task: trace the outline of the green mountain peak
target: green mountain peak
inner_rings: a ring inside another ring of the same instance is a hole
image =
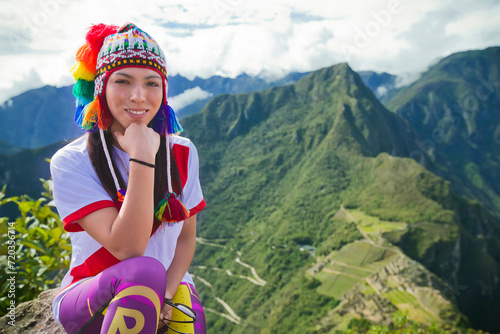
[[[222,95],[211,100],[201,112],[186,123],[186,133],[210,142],[226,141],[247,133],[261,124],[269,121],[273,122],[273,127],[286,126],[293,128],[293,138],[297,141],[306,140],[305,146],[317,144],[327,137],[331,147],[344,147],[373,157],[383,151],[394,155],[407,156],[412,148],[415,135],[407,124],[386,109],[363,83],[359,75],[350,68],[347,63],[343,63],[316,71],[293,84],[255,93],[232,95]]]
[[[256,331],[251,319],[259,319],[259,330],[271,332],[304,330],[318,324],[322,315],[336,303],[339,291],[331,288],[331,280],[350,280],[344,275],[331,274],[339,270],[333,268],[313,274],[313,282],[301,278],[304,272],[317,261],[301,249],[313,249],[317,258],[327,257],[336,258],[335,252],[353,253],[380,254],[373,261],[380,265],[398,252],[396,245],[409,257],[424,264],[426,268],[442,279],[444,288],[456,281],[467,286],[467,292],[457,297],[459,303],[476,324],[487,312],[500,298],[495,292],[486,297],[480,293],[482,286],[489,286],[494,292],[498,284],[488,278],[498,276],[499,269],[497,248],[485,248],[478,231],[483,231],[489,245],[498,245],[500,238],[491,218],[481,206],[453,194],[450,183],[431,173],[409,156],[428,166],[434,162],[419,148],[420,138],[407,122],[385,108],[363,84],[360,77],[346,64],[340,64],[313,72],[293,84],[252,93],[219,96],[210,101],[200,113],[185,118],[183,124],[187,135],[197,146],[200,157],[200,175],[208,206],[199,216],[198,234],[205,240],[223,240],[224,246],[215,252],[213,246],[201,246],[192,272],[203,282],[209,282],[211,288],[202,292],[209,296],[216,294],[235,309],[243,321],[227,332]],[[266,283],[264,287],[221,276],[224,270],[240,272],[234,264],[236,254],[240,260],[251,265]],[[342,206],[352,215],[383,221],[376,229],[359,221],[338,219]],[[309,310],[313,305],[317,312],[298,326],[293,319]],[[466,268],[474,263],[487,263],[487,266],[475,266],[475,273],[482,279],[475,281]],[[229,328],[224,320],[213,317],[214,329]],[[322,300],[321,304],[308,303],[293,307],[293,300]],[[362,247],[355,243],[357,238],[378,249]],[[379,247],[372,244],[389,247],[391,256],[386,257]],[[273,309],[275,303],[285,303],[287,308]],[[345,263],[366,269],[361,258],[358,264]],[[196,266],[218,268],[209,272]],[[249,306],[262,303],[262,308],[255,309]],[[284,323],[296,326],[283,328],[278,327]],[[453,313],[452,319],[460,318],[459,313]],[[450,296],[448,303],[455,303]]]
[[[451,181],[456,191],[469,197],[481,200],[500,223],[500,178],[498,172],[500,165],[500,95],[500,47],[493,47],[483,50],[476,50],[457,53],[445,58],[429,69],[421,78],[411,85],[403,88],[386,103],[388,107],[411,124],[422,139],[422,146],[425,153],[437,152],[435,158],[435,167],[432,171]]]

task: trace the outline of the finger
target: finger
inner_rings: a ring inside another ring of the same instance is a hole
[[[119,143],[121,142],[123,137],[124,137],[122,133],[118,132],[114,132],[114,136],[117,142]]]

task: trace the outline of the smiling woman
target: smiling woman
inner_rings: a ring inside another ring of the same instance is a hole
[[[118,132],[123,134],[126,128],[133,122],[141,123],[147,125],[151,122],[159,109],[161,105],[163,96],[163,84],[161,76],[152,70],[143,68],[135,68],[131,67],[118,70],[111,74],[106,87],[106,100],[113,119],[110,129],[112,133]]]
[[[198,158],[196,149],[190,141],[177,135],[182,129],[167,102],[167,81],[166,62],[161,48],[147,33],[130,23],[119,28],[100,24],[91,27],[86,37],[87,43],[80,48],[76,57],[77,62],[72,71],[76,80],[73,92],[77,99],[76,124],[90,132],[59,150],[51,160],[54,199],[66,231],[70,232],[73,252],[70,268],[61,285],[62,289],[53,302],[54,318],[62,324],[68,333],[165,333],[205,333],[204,313],[188,270],[194,254],[196,239],[196,214],[205,207],[198,176]]]

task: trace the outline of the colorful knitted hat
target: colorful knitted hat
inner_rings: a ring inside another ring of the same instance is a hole
[[[112,124],[112,117],[105,99],[105,87],[110,75],[116,70],[126,67],[138,67],[151,69],[160,74],[163,79],[163,104],[153,119],[152,128],[161,135],[166,137],[168,195],[157,205],[154,215],[160,222],[172,224],[189,218],[189,212],[175,194],[172,189],[170,166],[170,135],[179,133],[183,131],[172,108],[167,105],[167,76],[165,56],[158,44],[146,33],[133,24],[127,23],[120,28],[116,26],[100,24],[92,26],[86,36],[86,43],[79,49],[75,58],[77,62],[71,71],[76,81],[73,89],[73,93],[77,100],[77,109],[75,115],[76,124],[90,133],[99,130],[102,145],[117,193],[117,199],[122,202],[126,194],[126,190],[120,188],[107,147],[104,132]]]
[[[111,73],[123,67],[140,67],[154,70],[163,77],[164,89],[163,104],[153,120],[152,128],[161,135],[172,134],[177,134],[183,131],[177,119],[174,111],[167,104],[167,81],[166,60],[163,52],[155,40],[132,23],[127,23],[120,28],[110,25],[98,24],[91,26],[86,36],[86,43],[80,47],[75,58],[76,62],[71,71],[76,81],[72,92],[76,98],[77,108],[75,114],[75,121],[78,126],[90,132],[94,132],[98,129],[107,130],[113,121],[104,96],[106,83]]]

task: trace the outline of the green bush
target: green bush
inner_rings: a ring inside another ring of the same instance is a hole
[[[5,314],[8,305],[14,300],[16,304],[34,299],[42,292],[59,284],[69,266],[71,254],[71,245],[68,234],[64,232],[61,218],[52,211],[53,204],[51,192],[51,181],[41,180],[45,190],[40,198],[35,200],[25,195],[17,197],[5,198],[6,185],[0,192],[0,206],[10,203],[15,203],[19,211],[19,216],[15,221],[11,221],[6,217],[0,217],[0,230],[2,243],[0,249],[0,261],[2,268],[6,268],[0,273],[0,287],[1,295],[0,299],[1,313]]]
[[[445,326],[437,324],[429,326],[426,326],[420,323],[411,321],[408,316],[407,312],[397,311],[392,314],[392,323],[388,325],[371,324],[371,322],[365,319],[353,319],[349,322],[348,329],[344,332],[340,331],[336,331],[336,334],[358,334],[362,333],[371,334],[449,334],[461,333],[480,334],[488,334],[480,330],[460,328],[444,328],[449,326]]]

